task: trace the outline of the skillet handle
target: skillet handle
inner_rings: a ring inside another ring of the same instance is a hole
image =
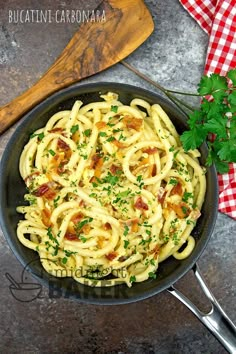
[[[210,290],[207,286],[203,277],[200,272],[198,265],[197,264],[192,268],[198,282],[207,298],[210,300],[212,307],[209,313],[204,313],[197,308],[189,299],[173,286],[168,289],[168,292],[174,296],[190,309],[196,316],[211,332],[220,342],[225,348],[229,353],[236,354],[236,327],[221,307]]]

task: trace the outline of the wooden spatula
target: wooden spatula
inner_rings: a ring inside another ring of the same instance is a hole
[[[97,9],[101,14],[104,13],[106,20],[102,22],[86,22],[81,25],[66,47],[56,61],[35,85],[12,101],[4,106],[0,110],[0,135],[11,125],[22,117],[22,115],[28,111],[38,103],[56,91],[78,81],[101,71],[111,66],[120,61],[131,53],[145,41],[152,32],[154,28],[153,20],[147,8],[142,0],[103,0]]]

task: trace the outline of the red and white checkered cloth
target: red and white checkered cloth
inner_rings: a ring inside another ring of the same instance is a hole
[[[236,67],[236,0],[179,0],[183,6],[209,36],[209,43],[206,60],[204,74],[217,73],[225,75],[228,70]],[[219,211],[226,214],[235,219],[236,219],[236,163],[230,164],[230,169],[229,173],[222,175],[218,175],[219,187]]]

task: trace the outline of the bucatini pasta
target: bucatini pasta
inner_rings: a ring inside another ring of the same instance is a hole
[[[24,198],[30,205],[17,207],[17,211],[24,214],[24,219],[18,223],[17,236],[23,245],[38,252],[43,266],[50,274],[59,277],[69,276],[81,283],[92,286],[108,286],[125,283],[129,286],[134,282],[142,282],[149,278],[155,278],[159,263],[172,256],[178,259],[183,259],[189,256],[194,248],[195,242],[191,234],[201,209],[206,189],[205,172],[198,162],[199,152],[196,150],[185,153],[181,145],[178,133],[167,115],[158,104],[151,105],[142,99],[134,98],[128,106],[121,103],[116,94],[110,92],[102,96],[103,101],[93,102],[83,106],[82,101],[76,101],[71,110],[61,111],[53,115],[45,126],[32,134],[21,155],[19,169],[28,191]],[[187,246],[183,250],[179,251],[183,245]]]

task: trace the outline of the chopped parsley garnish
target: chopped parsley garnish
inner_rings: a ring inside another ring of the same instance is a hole
[[[181,208],[184,214],[187,215],[188,211],[188,208],[186,206],[182,206]]]
[[[105,141],[107,142],[111,142],[115,140],[115,137],[111,136]]]
[[[150,262],[151,265],[155,266],[155,263],[154,259],[151,259]]]
[[[97,196],[97,194],[96,193],[93,193],[89,194],[89,197],[94,198],[98,197]]]
[[[87,218],[89,219],[85,219],[81,221],[76,224],[76,231],[80,230],[80,228],[81,230],[83,226],[93,221],[93,218],[91,217]]]
[[[99,135],[101,137],[106,137],[107,135],[107,133],[105,132],[99,132],[98,136]]]
[[[178,184],[178,180],[172,178],[169,180],[169,184],[173,185],[174,186]]]
[[[56,247],[52,246],[54,249],[54,251],[52,255],[55,256],[58,254],[59,246],[58,245],[54,246]]]
[[[31,135],[30,134],[30,139],[31,139],[37,136],[39,138],[37,139],[41,141],[44,137],[44,133],[43,132],[38,134],[36,133],[35,133]]]
[[[59,244],[56,238],[53,236],[52,231],[52,227],[48,227],[47,231],[47,235],[49,238],[51,240],[57,244],[58,246]]]
[[[188,202],[189,197],[190,198],[193,198],[193,194],[188,192],[184,192],[182,199],[184,202]]]
[[[137,181],[140,182],[142,181],[142,175],[138,175],[140,176],[137,176]]]
[[[76,133],[79,129],[79,125],[78,124],[73,126],[72,126],[70,130],[70,131],[72,134]]]
[[[130,283],[132,283],[136,281],[136,277],[135,276],[131,276],[130,279]]]
[[[105,175],[105,179],[104,177],[102,181],[104,183],[108,183],[114,186],[115,185],[116,185],[119,180],[118,176],[116,176],[112,175],[109,171],[106,177]]]
[[[150,272],[148,273],[149,277],[149,278],[156,279],[156,273],[152,272]]]
[[[49,149],[48,152],[53,156],[57,155],[56,154],[55,151],[54,151],[51,149]]]
[[[85,243],[87,240],[87,238],[81,235],[79,237],[82,242]]]
[[[130,194],[131,190],[128,189],[128,190],[123,191],[118,193],[117,196],[118,198],[122,198],[126,197]]]
[[[70,251],[66,250],[64,250],[64,252],[67,258],[68,257],[69,257],[73,254],[77,254],[77,252]]]
[[[126,224],[124,227],[124,231],[123,235],[126,236],[127,236],[129,232],[129,228]]]
[[[118,139],[120,142],[120,140],[124,140],[125,142],[126,138],[126,137],[122,135],[124,134],[121,133]]]
[[[186,223],[187,223],[187,225],[193,224],[194,226],[196,223],[197,222],[189,219],[188,219]]]
[[[170,149],[169,147],[169,152],[173,152],[175,149],[175,147],[173,145]]]
[[[87,137],[89,137],[91,134],[91,129],[88,129],[84,131],[83,134]]]
[[[111,105],[111,111],[115,112],[116,114],[118,110],[118,106],[115,106]]]
[[[53,201],[54,205],[54,208],[57,208],[59,199],[60,199],[60,196],[57,196]]]
[[[124,247],[126,250],[130,242],[126,240],[124,240]]]
[[[26,195],[28,196],[24,196],[24,199],[29,202],[30,205],[35,205],[37,202],[37,198],[31,195]]]
[[[114,133],[121,132],[123,131],[123,130],[119,128],[115,129],[114,128],[112,132]]]
[[[66,264],[68,259],[66,258],[68,257],[63,257],[61,260],[62,263],[65,264]]]

